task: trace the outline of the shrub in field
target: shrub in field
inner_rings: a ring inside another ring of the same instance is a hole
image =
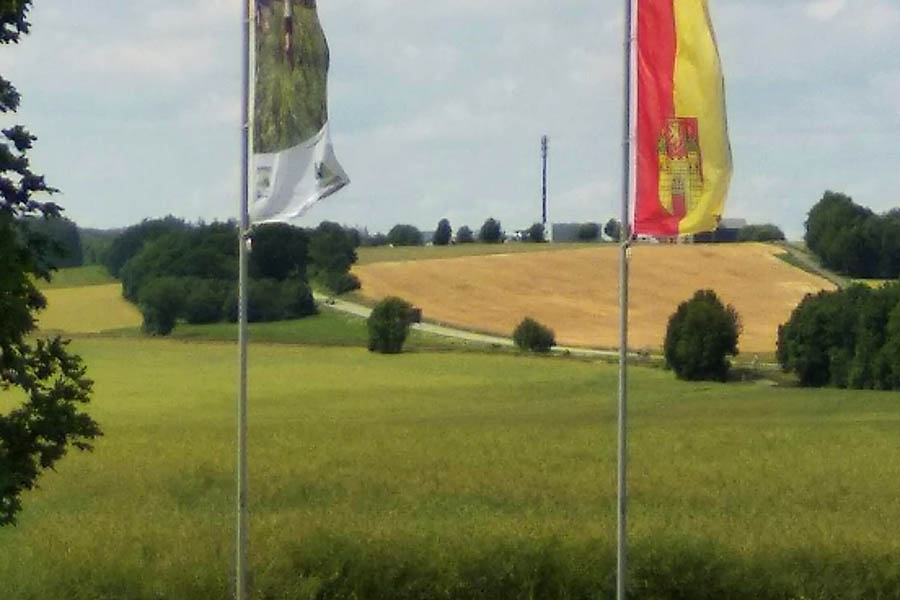
[[[479,241],[486,243],[502,243],[505,236],[500,221],[496,220],[493,218],[488,218],[483,224],[479,232]]]
[[[361,284],[357,276],[351,273],[339,273],[331,272],[321,275],[318,279],[328,290],[334,294],[341,294],[361,288]]]
[[[463,225],[457,230],[456,237],[456,243],[461,244],[474,242],[474,234],[468,226]]]
[[[183,281],[176,278],[163,277],[149,281],[143,285],[138,300],[138,305],[143,317],[142,330],[152,335],[168,335],[175,326],[177,318],[183,309],[185,301],[185,293]]]
[[[383,353],[400,353],[408,333],[410,322],[411,305],[403,299],[396,297],[388,297],[377,303],[367,321],[368,333],[368,350]]]
[[[397,224],[388,232],[387,237],[389,243],[395,246],[421,246],[424,242],[423,235],[415,226],[406,224]]]
[[[546,241],[545,234],[545,229],[543,223],[534,223],[527,231],[527,236],[526,241],[537,243],[542,243]]]
[[[664,345],[664,352],[667,366],[674,370],[679,379],[692,380],[726,380],[731,363],[726,357],[738,354],[737,342],[741,327],[739,318],[733,306],[725,306],[712,290],[698,290],[691,299],[682,303],[669,319]]]
[[[432,239],[433,245],[448,245],[452,238],[452,229],[449,220],[443,217],[438,223],[437,227],[433,235]]]
[[[513,339],[516,345],[522,350],[536,352],[549,352],[551,348],[555,345],[555,335],[552,329],[527,316],[519,324],[516,328],[513,334]]]
[[[280,283],[281,304],[284,308],[284,314],[285,318],[300,318],[318,313],[310,288],[305,281],[298,279],[290,279]],[[345,273],[345,276],[353,277],[354,276]]]

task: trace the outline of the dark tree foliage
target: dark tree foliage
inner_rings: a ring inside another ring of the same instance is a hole
[[[502,243],[504,240],[504,235],[500,221],[496,220],[491,217],[484,222],[479,232],[479,240],[484,243]]]
[[[208,323],[226,319],[237,320],[238,232],[233,222],[180,226],[144,241],[142,247],[119,269],[125,297],[137,303],[144,318],[144,330],[154,335],[168,335],[180,318],[192,323]],[[326,223],[313,233],[285,225],[263,225],[253,230],[249,267],[251,278],[248,288],[248,320],[264,321],[303,317],[317,312],[306,278],[308,262],[313,250],[325,266],[316,271],[328,288],[358,286],[358,281],[347,272],[351,260],[356,260],[351,239],[339,225]]]
[[[461,244],[467,243],[471,243],[475,242],[473,233],[469,227],[464,225],[457,230],[456,237],[456,243]]]
[[[389,243],[386,235],[380,232],[373,234],[364,234],[361,239],[362,242],[362,246],[370,247],[374,247],[385,246]]]
[[[738,233],[738,241],[743,242],[759,242],[782,241],[786,239],[784,234],[780,228],[773,224],[764,224],[760,225],[748,225],[741,228]]]
[[[276,223],[260,225],[254,228],[252,234],[252,251],[249,258],[250,276],[254,278],[268,278],[280,281],[290,278],[306,279],[309,237],[303,229],[285,224]],[[353,239],[348,237],[348,244],[353,245]]]
[[[732,305],[725,306],[713,290],[698,290],[691,299],[680,304],[676,312],[670,315],[664,345],[664,353],[667,366],[674,370],[679,379],[692,380],[726,380],[731,365],[727,357],[738,353],[737,343],[741,328],[739,317]]]
[[[536,243],[541,243],[546,242],[544,225],[541,223],[534,223],[527,231],[526,241]]]
[[[452,229],[449,220],[443,217],[438,223],[432,239],[433,244],[437,246],[444,246],[449,244],[452,238]]]
[[[121,267],[119,276],[122,282],[124,296],[131,301],[138,301],[141,287],[147,282],[160,277],[192,278],[234,281],[237,277],[237,230],[233,223],[214,223],[170,231],[145,242],[141,249]]]
[[[81,407],[89,402],[92,386],[80,357],[68,351],[67,342],[59,338],[29,340],[35,329],[35,313],[45,307],[46,301],[35,285],[35,278],[50,279],[52,269],[49,253],[51,243],[47,237],[29,229],[23,222],[28,219],[60,220],[60,207],[52,202],[39,200],[40,195],[57,191],[47,185],[43,177],[32,172],[27,154],[35,140],[22,125],[3,129],[0,141],[0,294],[0,397],[8,395],[17,387],[25,400],[0,415],[0,526],[14,524],[21,505],[21,492],[33,489],[41,472],[52,468],[71,446],[83,450],[91,449],[90,441],[101,434],[99,427]],[[26,19],[31,0],[16,0],[0,3],[0,44],[16,43],[29,27]],[[0,113],[16,112],[20,95],[11,83],[0,77]]]
[[[412,306],[403,299],[396,297],[387,297],[376,304],[367,320],[368,336],[368,347],[370,351],[388,354],[400,353],[407,337],[411,319]]]
[[[604,234],[613,241],[621,241],[621,233],[622,229],[621,224],[618,220],[612,218],[607,221],[604,227]]]
[[[31,231],[47,239],[49,243],[46,259],[52,268],[67,268],[80,266],[84,263],[81,238],[79,231],[75,223],[68,219],[60,217],[51,219],[33,218],[24,219],[23,224]]]
[[[816,387],[829,385],[842,388],[869,389],[900,389],[900,353],[900,284],[893,284],[877,290],[858,285],[843,290],[809,295],[795,308],[788,322],[779,328],[777,358],[783,369],[796,373],[802,385]]]
[[[139,224],[129,227],[112,241],[106,255],[104,264],[111,275],[118,278],[122,267],[132,258],[141,251],[145,243],[167,234],[185,231],[189,226],[181,220],[171,216],[162,219],[144,220]]]
[[[543,353],[549,352],[555,344],[555,334],[553,330],[530,317],[525,317],[514,330],[513,339],[517,347],[523,350],[527,351]]]
[[[851,198],[843,194],[827,191],[819,202],[810,210],[806,224],[805,240],[808,247],[826,267],[852,277],[893,279],[900,276],[900,211],[895,210],[883,215],[877,215],[867,208],[855,204]]]
[[[590,222],[581,224],[578,229],[577,236],[580,241],[596,241],[600,236],[600,225],[596,223]]]
[[[338,294],[359,288],[359,280],[349,273],[351,266],[357,261],[357,255],[352,238],[342,226],[333,222],[324,221],[314,230],[310,234],[309,250],[310,270],[311,277],[334,293]]]
[[[424,241],[422,233],[415,226],[406,224],[398,224],[391,228],[387,235],[388,243],[397,246],[418,246],[423,245]]]

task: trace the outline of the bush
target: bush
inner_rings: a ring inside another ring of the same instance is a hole
[[[423,245],[424,241],[422,233],[413,225],[399,224],[393,227],[388,233],[387,238],[389,243],[395,246],[418,246]]]
[[[318,281],[332,293],[338,295],[361,288],[361,284],[357,276],[351,273],[339,273],[329,272],[319,276]]]
[[[222,317],[223,303],[226,287],[223,283],[210,280],[195,280],[190,283],[185,299],[183,313],[187,322],[193,324],[200,324],[218,322]]]
[[[457,230],[456,237],[456,243],[461,244],[474,242],[474,237],[473,233],[469,227],[464,225]]]
[[[513,339],[516,345],[524,351],[539,352],[546,353],[555,345],[555,335],[552,329],[544,325],[529,317],[525,317],[516,328],[513,334]]]
[[[773,224],[764,224],[760,225],[748,225],[741,228],[738,232],[738,241],[743,242],[758,242],[783,241],[786,239],[782,230],[777,226]]]
[[[401,298],[395,297],[388,297],[377,303],[367,321],[369,339],[368,350],[383,353],[400,353],[408,334],[412,306]]]
[[[176,278],[163,277],[148,281],[141,290],[138,302],[143,318],[142,328],[147,334],[164,336],[168,335],[174,328],[177,319],[183,308],[185,301],[185,293],[183,281]]]
[[[620,222],[613,218],[611,218],[605,225],[603,231],[607,237],[616,242],[621,241],[620,239],[622,234],[622,227]]]
[[[672,368],[680,379],[691,380],[717,380],[724,381],[727,377],[730,366],[727,356],[738,354],[737,343],[741,328],[739,318],[733,306],[725,306],[712,290],[698,290],[689,301],[681,303],[669,320],[664,345],[664,351],[667,367]]]

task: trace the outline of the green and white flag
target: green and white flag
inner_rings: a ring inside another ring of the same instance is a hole
[[[312,205],[349,184],[349,179],[335,156],[329,134],[327,106],[327,79],[329,64],[328,45],[318,18],[315,0],[256,0],[255,31],[255,66],[253,160],[256,188],[250,204],[250,216],[254,223],[282,221],[286,222],[298,218]]]

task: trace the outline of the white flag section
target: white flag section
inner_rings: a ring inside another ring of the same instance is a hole
[[[336,158],[330,138],[327,121],[318,134],[301,144],[280,152],[254,155],[254,167],[256,183],[256,193],[251,203],[250,214],[252,223],[285,222],[299,218],[316,202],[336,192],[349,183],[349,179]]]

